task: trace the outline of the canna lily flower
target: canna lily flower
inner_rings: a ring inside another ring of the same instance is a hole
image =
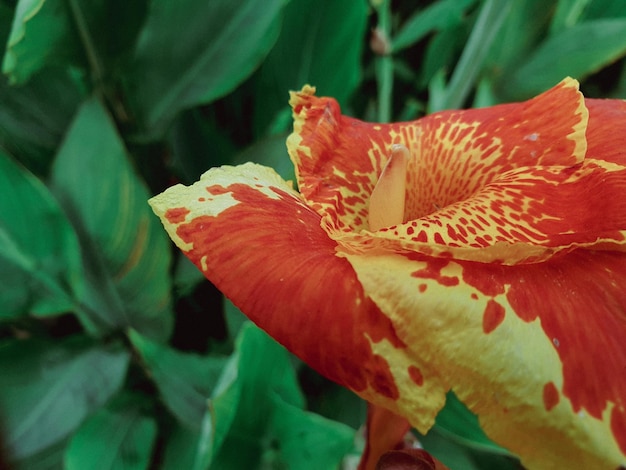
[[[286,143],[296,170],[298,192],[269,168],[254,164],[210,169],[192,187],[175,186],[149,201],[175,243],[246,315],[310,366],[374,404],[406,418],[423,434],[430,428],[450,389],[478,416],[486,435],[521,457],[523,465],[531,469],[593,468],[614,470],[626,464],[626,184],[626,101],[584,99],[575,80],[568,79],[530,101],[480,109],[439,112],[410,123],[370,124],[343,115],[334,99],[316,97],[311,86],[291,94],[295,130]]]

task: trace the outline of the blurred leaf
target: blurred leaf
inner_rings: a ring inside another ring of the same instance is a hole
[[[578,24],[556,35],[549,38],[537,48],[527,60],[521,62],[517,68],[509,72],[507,86],[516,97],[523,99],[540,93],[554,85],[567,76],[581,79],[618,59],[626,53],[626,19],[608,19],[604,20],[596,20]]]
[[[19,460],[35,454],[64,439],[82,422],[84,418],[108,400],[120,387],[124,379],[130,356],[118,344],[104,345],[95,345],[83,337],[53,342],[34,340],[11,340],[0,343],[0,419],[2,426],[3,445],[10,460]]]
[[[77,54],[77,47],[71,23],[67,3],[63,0],[19,0],[16,9],[1,70],[10,77],[11,83],[23,83],[34,73],[41,69],[45,65],[63,59],[67,60]]]
[[[557,7],[552,19],[550,27],[550,34],[552,35],[567,29],[578,23],[584,10],[591,0],[559,0],[557,3]]]
[[[470,411],[465,406],[456,396],[453,392],[448,392],[446,399],[446,404],[436,417],[436,429],[458,443],[471,448],[492,453],[507,455],[511,455],[510,452],[496,444],[487,437],[480,426],[477,417]]]
[[[393,52],[397,52],[418,42],[431,32],[440,30],[453,29],[461,23],[467,10],[475,4],[477,0],[441,0],[430,5],[422,10],[416,12],[403,23],[401,28],[392,40],[392,48]]]
[[[545,37],[554,9],[555,0],[526,0],[522,2],[511,1],[510,11],[491,46],[486,60],[484,73],[492,76],[498,93],[499,101],[509,101],[513,98],[509,97],[510,85],[506,76],[508,70],[515,70],[521,60],[528,56]]]
[[[81,83],[78,76],[60,68],[46,68],[29,79],[28,83],[18,86],[10,86],[4,76],[0,78],[0,146],[16,157],[32,171],[40,175],[47,174],[57,148],[75,112],[83,98]]]
[[[211,416],[208,409],[204,416],[202,429],[200,432],[192,430],[182,425],[177,421],[168,426],[166,432],[167,433],[162,464],[159,470],[206,470],[206,466],[202,463],[205,458],[208,449],[212,438]]]
[[[428,108],[432,111],[438,111],[442,109],[457,109],[464,106],[467,98],[485,64],[490,46],[497,36],[498,32],[509,13],[512,2],[503,3],[497,0],[485,0],[480,8],[479,12],[462,54],[453,72],[441,101],[441,107],[436,108],[432,105]]]
[[[24,314],[51,315],[73,310],[83,289],[80,252],[77,237],[56,201],[45,186],[33,175],[4,154],[0,152],[0,251],[0,305],[0,319],[14,318]]]
[[[115,469],[126,470],[143,470],[149,468],[151,460],[151,452],[154,445],[157,432],[157,427],[154,419],[144,415],[142,411],[140,398],[127,394],[99,410],[83,423],[71,440],[65,454],[64,470],[111,470]]]
[[[167,238],[158,221],[151,213],[147,204],[148,192],[131,167],[124,147],[109,116],[96,99],[90,99],[81,107],[60,149],[52,171],[53,187],[77,232],[84,253],[87,290],[85,302],[90,307],[80,315],[86,326],[99,334],[118,327],[132,327],[148,337],[162,341],[169,337],[173,321],[171,310],[169,267],[171,257]]]
[[[149,340],[143,337],[132,329],[129,333],[129,338],[141,357],[157,387],[166,406],[181,423],[196,431],[201,428],[202,420],[208,409],[208,401],[227,360],[227,357],[213,356],[202,357],[198,355],[182,353],[168,347]]]
[[[621,18],[626,17],[626,3],[622,0],[591,0],[583,12],[582,17],[584,19],[617,18]]]
[[[171,146],[173,163],[176,171],[183,182],[189,184],[195,182],[199,176],[210,168],[228,163],[229,156],[237,152],[237,148],[224,130],[218,127],[215,122],[218,119],[214,116],[206,117],[201,109],[190,109],[179,114],[173,123],[171,130],[168,134],[168,140]]]
[[[342,1],[330,0],[293,0],[286,6],[282,30],[276,43],[262,65],[255,81],[254,114],[254,127],[257,135],[265,133],[269,123],[280,109],[288,109],[289,90],[299,90],[307,83],[316,86],[319,95],[332,96],[343,106],[353,93],[361,80],[361,58],[365,42],[368,6],[365,0]]]
[[[281,13],[285,0],[248,0],[237,2],[226,0],[155,0],[151,2],[147,20],[138,41],[137,47],[127,75],[127,96],[142,123],[151,135],[161,135],[178,112],[201,103],[207,103],[230,92],[255,69],[273,45],[279,32]]]
[[[445,85],[445,75],[449,73],[458,57],[459,54],[467,39],[468,29],[468,25],[464,23],[455,28],[443,30],[435,34],[429,42],[426,48],[424,59],[420,67],[419,73],[420,77],[419,82],[420,87],[427,87],[438,74],[440,76],[436,79],[442,79],[442,86]],[[428,106],[432,105],[429,101]],[[443,94],[443,86],[441,90]]]
[[[285,180],[295,182],[295,173],[294,166],[287,151],[286,142],[287,134],[280,134],[264,138],[258,141],[235,156],[232,163],[236,165],[250,161],[271,167]]]

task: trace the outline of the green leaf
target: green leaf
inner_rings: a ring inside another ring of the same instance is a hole
[[[157,432],[157,427],[154,419],[143,414],[141,398],[123,394],[121,398],[102,408],[90,417],[78,430],[72,438],[66,451],[64,466],[64,470],[81,470],[89,468],[91,470],[143,470],[149,468],[152,450],[154,445]]]
[[[273,395],[273,412],[270,427],[272,436],[277,443],[276,448],[277,460],[288,465],[288,468],[295,470],[310,470],[338,468],[338,465],[346,454],[352,449],[355,431],[351,428],[341,423],[331,421],[316,414],[307,412],[296,406],[287,403],[277,395]]]
[[[462,23],[466,11],[476,3],[476,0],[441,0],[430,5],[422,10],[416,12],[403,23],[401,28],[398,32],[392,39],[392,48],[393,52],[397,52],[418,42],[431,32],[455,28],[457,26]]]
[[[152,215],[146,202],[150,195],[131,167],[126,151],[113,123],[100,103],[92,98],[81,107],[60,149],[52,171],[53,187],[77,232],[84,254],[87,289],[85,300],[89,307],[81,317],[86,326],[97,333],[103,333],[115,328],[130,327],[151,338],[161,341],[169,337],[173,321],[171,310],[171,283],[169,275],[170,255],[169,242],[157,219]]]
[[[4,452],[12,460],[19,460],[31,456],[64,439],[77,428],[82,421],[111,397],[121,387],[129,361],[129,355],[119,344],[95,345],[83,338],[78,337],[52,343],[33,339],[4,341],[0,346],[0,411]]]
[[[259,140],[249,147],[235,156],[232,163],[235,165],[251,161],[274,168],[281,177],[286,180],[290,180],[295,182],[295,173],[294,166],[290,159],[286,145],[287,134],[278,134]]]
[[[179,111],[203,103],[207,103],[230,92],[256,68],[275,42],[280,28],[280,15],[285,0],[249,0],[234,2],[227,0],[153,0],[151,4],[147,19],[137,45],[127,76],[128,96],[136,112],[148,131],[160,135]]]
[[[590,21],[578,24],[551,37],[541,44],[527,60],[521,62],[517,68],[510,71],[507,86],[517,98],[521,99],[533,96],[544,91],[554,85],[567,76],[571,76],[579,80],[622,57],[626,54],[626,19],[607,19]]]
[[[453,392],[448,392],[446,399],[446,403],[444,407],[437,416],[436,421],[436,429],[440,432],[456,442],[470,448],[487,452],[505,455],[511,455],[510,452],[496,444],[487,437],[480,426],[478,419],[456,396]]]
[[[141,357],[150,375],[156,384],[162,398],[167,407],[181,423],[194,430],[200,430],[203,418],[208,410],[209,398],[227,361],[227,357],[211,356],[203,357],[198,355],[182,353],[161,344],[148,340],[132,329],[129,333],[129,338]]]
[[[557,7],[550,26],[550,33],[551,35],[567,29],[578,23],[581,18],[583,12],[591,0],[559,0],[557,3]]]
[[[335,97],[341,105],[345,105],[361,81],[362,58],[368,17],[368,6],[365,0],[344,1],[328,0],[292,0],[285,9],[283,25],[279,38],[261,67],[254,83],[255,87],[254,127],[258,134],[264,133],[278,111],[282,109],[288,110],[288,90],[299,90],[307,83],[316,86],[319,95]],[[290,118],[287,125],[291,126]]]
[[[68,60],[77,54],[76,42],[72,40],[74,36],[66,2],[62,0],[19,0],[16,8],[13,22],[1,70],[10,77],[11,83],[23,83],[34,73],[46,65],[61,60]]]
[[[29,313],[40,315],[51,315],[73,310],[83,289],[81,261],[77,237],[56,201],[45,186],[34,176],[0,151],[0,252],[0,305],[0,319],[10,319]]]
[[[237,344],[238,357],[231,374],[236,374],[236,382],[230,382],[229,391],[221,395],[223,402],[214,402],[216,426],[219,422],[220,413],[235,413],[219,451],[213,460],[211,468],[254,468],[263,462],[277,465],[289,462],[289,468],[299,469],[336,467],[345,453],[351,448],[354,431],[346,426],[303,411],[304,399],[299,389],[288,352],[250,322],[241,329]],[[225,398],[239,387],[239,396],[229,403]],[[224,438],[218,433],[222,432],[217,426],[215,438]],[[315,466],[315,459],[322,459],[323,464]]]
[[[0,145],[27,166],[30,170],[39,175],[47,175],[55,153],[83,97],[81,82],[77,75],[61,68],[48,68],[31,77],[27,84],[12,87],[3,75],[0,79]]]

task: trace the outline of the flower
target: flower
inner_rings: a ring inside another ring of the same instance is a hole
[[[295,130],[286,143],[296,168],[298,192],[269,168],[253,164],[210,169],[192,187],[175,186],[149,201],[175,243],[246,315],[309,365],[371,402],[407,419],[423,433],[432,426],[450,388],[476,414],[489,437],[518,455],[528,468],[617,468],[626,462],[626,256],[626,101],[584,99],[575,80],[567,79],[530,101],[479,109],[440,112],[410,123],[370,124],[342,115],[334,99],[316,97],[311,86],[291,95]]]

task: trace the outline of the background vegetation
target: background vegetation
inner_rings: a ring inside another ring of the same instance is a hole
[[[626,97],[626,3],[622,0],[443,0],[435,1],[339,0],[0,0],[0,37],[5,47],[0,84],[0,435],[3,465],[16,469],[330,469],[353,464],[363,442],[356,431],[363,422],[365,406],[356,396],[316,375],[252,325],[173,248],[145,200],[175,182],[190,183],[209,167],[252,160],[275,167],[286,179],[294,175],[283,143],[291,125],[287,91],[309,83],[317,86],[318,94],[337,97],[346,113],[371,121],[408,120],[442,109],[486,105],[529,98],[570,75],[581,80],[584,93],[592,97]],[[484,437],[474,419],[452,395],[434,430],[421,442],[452,469],[517,468],[516,460]]]

